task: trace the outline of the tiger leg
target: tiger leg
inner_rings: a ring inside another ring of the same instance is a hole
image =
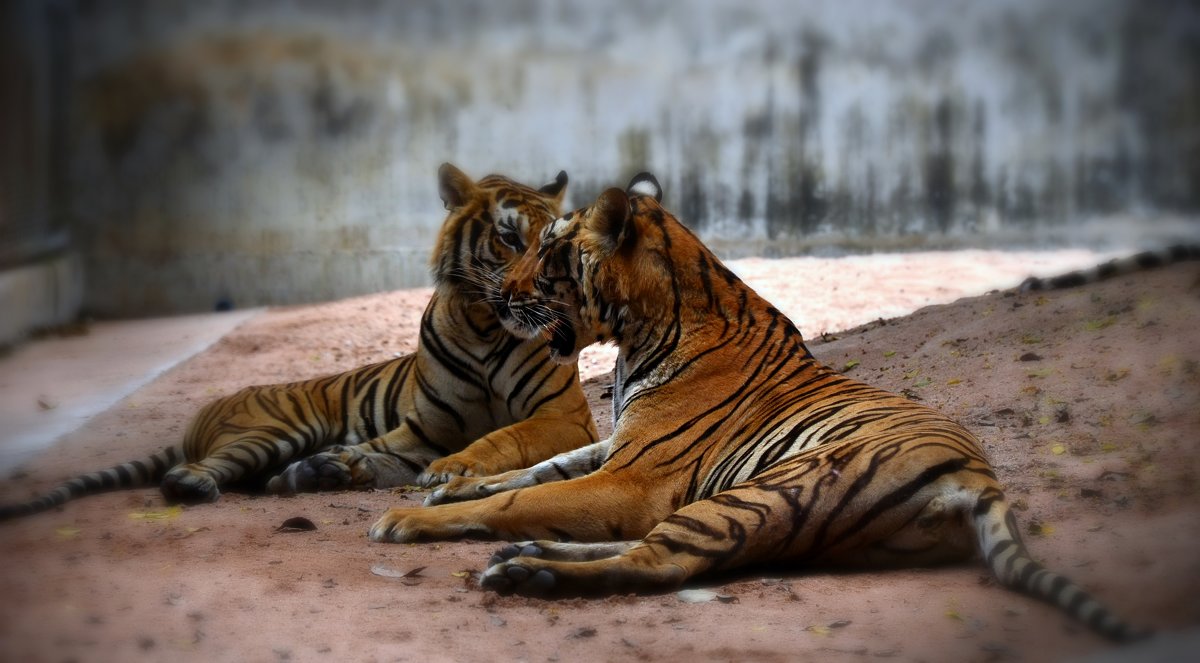
[[[417,479],[418,485],[427,486],[443,484],[458,476],[475,477],[491,476],[503,472],[527,468],[541,461],[595,442],[597,435],[586,402],[582,402],[578,412],[550,412],[519,421],[483,436],[461,451],[433,461]]]
[[[686,539],[692,539],[695,532],[671,523],[673,516],[656,527],[642,541],[632,541],[566,544],[542,540],[509,545],[494,554],[479,581],[482,587],[504,593],[514,592],[534,596],[571,596],[619,593],[664,591],[680,586],[689,578],[710,568],[708,553],[713,552],[713,540],[694,542],[700,546],[691,550]],[[675,515],[684,516],[683,511],[696,511],[705,502],[697,502]]]
[[[600,541],[641,537],[671,511],[675,488],[662,481],[649,480],[639,473],[628,472],[618,475],[602,470],[579,478],[533,486],[472,501],[425,507],[389,509],[369,530],[369,539],[378,542],[405,542],[475,536],[499,538],[510,540],[533,539],[570,539],[584,541]]]
[[[199,503],[216,501],[220,494],[220,487],[258,474],[270,467],[286,461],[303,452],[303,445],[294,439],[278,439],[266,431],[244,431],[231,441],[218,441],[207,454],[195,461],[177,466],[166,472],[159,488],[168,503]]]
[[[902,448],[883,436],[848,444],[836,455],[827,448],[818,448],[778,463],[763,474],[707,499],[688,504],[659,524],[641,541],[617,555],[585,561],[563,560],[529,554],[550,545],[540,541],[523,545],[516,557],[501,555],[481,576],[483,587],[541,595],[572,595],[668,590],[698,574],[770,561],[787,561],[801,564],[854,562],[863,549],[884,550],[873,555],[903,558],[905,553],[888,552],[888,547],[920,540],[910,561],[959,559],[973,551],[970,532],[963,522],[961,509],[952,508],[954,500],[936,500],[955,486],[945,478],[955,475],[969,460],[945,444],[914,445],[909,459]],[[919,520],[923,525],[920,536],[910,531]],[[871,462],[885,456],[895,464]],[[861,461],[863,466],[852,470],[847,465]]]
[[[427,507],[443,503],[478,499],[495,494],[546,483],[581,477],[599,469],[607,456],[610,438],[600,442],[559,454],[525,469],[520,469],[492,476],[476,477],[454,477],[431,493],[424,502]]]
[[[519,556],[534,557],[546,560],[578,562],[592,561],[612,557],[625,553],[640,542],[638,539],[628,541],[600,542],[587,543],[544,541],[528,541],[509,544],[495,553],[488,562],[489,567]]]
[[[401,426],[381,436],[357,445],[336,445],[290,464],[279,474],[267,482],[267,491],[278,494],[290,494],[332,490],[383,488],[416,484],[417,475],[433,460],[443,455],[441,451],[427,445],[414,434],[407,420]]]

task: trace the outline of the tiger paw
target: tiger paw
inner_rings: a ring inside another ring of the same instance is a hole
[[[489,561],[489,565],[480,578],[480,583],[483,588],[492,590],[502,594],[515,593],[530,596],[548,596],[554,592],[558,583],[556,574],[548,568],[539,568],[537,558],[543,554],[543,549],[531,542],[510,545],[496,552]]]
[[[470,534],[487,535],[487,529],[476,523],[460,521],[445,515],[446,509],[453,509],[460,505],[449,505],[440,507],[391,508],[369,529],[368,536],[371,541],[378,542],[404,543],[422,540],[440,540],[457,538]]]
[[[494,566],[521,556],[528,557],[541,557],[544,551],[536,542],[530,541],[525,542],[512,543],[495,552],[489,560],[488,567]]]
[[[493,481],[493,477],[453,477],[432,491],[423,502],[426,507],[444,503],[474,500],[486,497],[501,491],[496,489],[496,485]]]
[[[216,480],[201,470],[186,465],[173,468],[164,477],[160,486],[160,490],[165,500],[171,504],[193,504],[209,502],[214,502],[221,496]]]
[[[429,487],[446,483],[457,477],[485,476],[492,473],[485,467],[462,452],[432,461],[423,473],[417,477],[417,484],[424,487]]]
[[[358,483],[354,474],[363,472],[352,472],[351,467],[362,453],[350,447],[333,447],[328,450],[292,463],[283,472],[267,481],[267,491],[277,494],[291,494],[348,488]],[[364,464],[358,463],[360,467]]]

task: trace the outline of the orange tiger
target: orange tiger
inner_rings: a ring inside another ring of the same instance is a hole
[[[270,479],[266,487],[275,493],[439,483],[454,475],[485,475],[523,467],[597,439],[596,430],[574,366],[553,363],[545,341],[526,342],[503,329],[498,318],[500,276],[523,251],[526,241],[559,215],[568,176],[561,171],[555,181],[536,190],[495,174],[475,182],[456,167],[445,163],[439,170],[439,192],[448,211],[431,261],[436,287],[421,321],[416,353],[334,375],[289,384],[248,387],[204,406],[191,423],[182,443],[145,458],[74,478],[34,501],[0,508],[0,519],[39,512],[86,494],[160,483],[168,502],[201,502],[217,500],[222,486],[245,480],[261,480],[285,467],[281,474]]]
[[[979,442],[967,429],[932,409],[845,376],[813,359],[794,324],[729,271],[699,240],[660,205],[661,190],[652,175],[641,174],[625,190],[609,189],[593,205],[568,214],[545,228],[506,277],[500,296],[508,303],[504,323],[517,335],[549,338],[553,357],[569,363],[590,343],[613,340],[619,348],[613,396],[615,427],[610,439],[499,477],[457,479],[430,496],[431,503],[483,496],[473,501],[388,511],[368,533],[374,541],[408,541],[470,535],[539,540],[510,545],[493,556],[480,581],[485,588],[537,595],[567,595],[666,590],[699,575],[763,562],[864,567],[923,565],[960,560],[979,553],[1002,584],[1050,602],[1109,638],[1124,639],[1140,635],[1066,577],[1043,568],[1027,553],[1008,502]]]

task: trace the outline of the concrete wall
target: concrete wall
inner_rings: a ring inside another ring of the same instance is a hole
[[[1194,213],[1200,206],[1200,12],[1188,2],[903,0],[897,2],[764,0],[564,2],[521,0],[420,2],[80,2],[72,4],[69,167],[70,213],[86,265],[88,310],[106,316],[320,300],[426,282],[427,253],[443,214],[433,181],[438,164],[449,159],[476,176],[498,171],[538,183],[567,168],[576,204],[646,168],[656,171],[667,190],[667,203],[727,254],[768,254],[970,244],[1116,241],[1131,244],[1200,236]]]
[[[66,45],[54,38],[68,13],[61,3],[15,0],[0,4],[0,349],[20,340],[29,330],[55,326],[72,320],[79,311],[83,293],[79,255],[71,249],[71,239],[56,183],[61,182],[61,161],[53,159],[56,152],[61,153],[65,127],[64,97]]]

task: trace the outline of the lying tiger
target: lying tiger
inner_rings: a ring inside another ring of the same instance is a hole
[[[1001,583],[1050,602],[1109,637],[1123,639],[1139,635],[1071,581],[1033,561],[1021,541],[1012,511],[978,440],[963,427],[934,410],[845,376],[813,359],[794,324],[728,270],[695,236],[660,206],[661,192],[652,175],[636,176],[627,191],[608,189],[592,206],[569,213],[543,230],[504,280],[502,319],[513,334],[548,338],[554,359],[570,363],[590,343],[612,340],[619,346],[613,395],[615,426],[611,438],[521,470],[490,478],[457,478],[431,495],[430,503],[482,498],[422,508],[392,508],[369,530],[371,540],[397,542],[473,535],[542,540],[513,544],[497,552],[480,578],[484,588],[535,595],[570,595],[662,590],[677,587],[695,575],[766,562],[864,567],[925,565],[965,559],[979,551]]]
[[[144,458],[72,479],[36,500],[0,508],[0,519],[39,512],[87,494],[160,482],[162,494],[170,503],[216,501],[223,485],[265,477],[296,459],[266,487],[276,493],[440,483],[452,476],[487,475],[523,467],[597,440],[596,430],[574,365],[553,363],[545,341],[527,342],[507,332],[499,323],[495,303],[501,275],[518,257],[527,239],[559,215],[567,178],[565,172],[537,191],[496,174],[475,182],[454,166],[445,163],[439,171],[439,192],[448,212],[433,253],[434,293],[422,316],[416,353],[334,375],[288,384],[249,387],[206,405],[194,418],[182,443]]]

